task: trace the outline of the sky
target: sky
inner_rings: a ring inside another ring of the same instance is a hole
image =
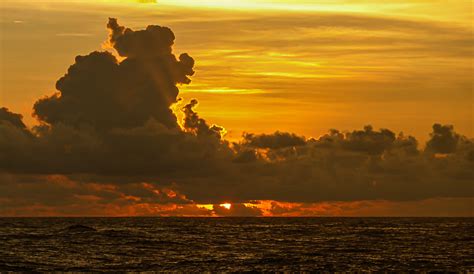
[[[471,1],[309,1],[181,0],[137,1],[41,0],[37,1],[3,0],[0,6],[0,109],[0,138],[0,216],[127,216],[131,215],[244,216],[472,216],[474,207],[473,166],[473,18]]]

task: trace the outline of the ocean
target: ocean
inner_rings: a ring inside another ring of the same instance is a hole
[[[132,217],[128,218],[0,218],[0,271],[139,271],[180,271],[185,272],[218,271],[232,272],[251,271],[406,271],[410,270],[425,271],[474,271],[474,218],[247,218],[191,218]]]

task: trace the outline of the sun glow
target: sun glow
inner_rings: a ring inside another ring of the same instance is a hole
[[[229,209],[233,206],[229,203],[222,203],[224,204],[220,204],[220,206],[226,208],[227,210],[231,210]]]

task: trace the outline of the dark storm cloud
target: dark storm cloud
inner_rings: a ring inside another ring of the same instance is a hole
[[[176,58],[172,51],[174,36],[169,28],[151,25],[144,30],[135,31],[119,25],[115,19],[110,19],[108,25],[110,32],[109,43],[124,60],[119,60],[110,52],[93,52],[85,56],[78,56],[67,72],[56,84],[57,93],[39,100],[34,104],[34,113],[41,125],[27,130],[19,115],[0,108],[0,171],[4,172],[0,178],[5,195],[0,197],[0,205],[14,207],[15,200],[27,204],[47,203],[55,197],[65,198],[62,203],[73,203],[91,200],[132,206],[158,204],[220,203],[224,200],[236,203],[257,200],[303,201],[308,202],[335,200],[385,199],[396,200],[412,200],[435,197],[473,197],[474,149],[473,141],[455,132],[453,126],[435,124],[425,149],[419,148],[416,138],[386,129],[375,130],[371,126],[348,132],[333,130],[318,138],[307,138],[280,131],[273,134],[245,134],[240,142],[230,144],[221,137],[225,134],[224,128],[210,124],[196,113],[197,100],[192,100],[182,108],[184,119],[180,124],[170,106],[179,101],[177,84],[188,84],[193,73],[194,60],[186,53]],[[217,206],[214,213],[221,215],[261,215],[260,210],[240,204],[228,210]],[[62,176],[60,182],[45,176]],[[31,175],[29,183],[17,180]],[[43,182],[35,186],[34,177]],[[182,212],[197,210],[191,206]]]

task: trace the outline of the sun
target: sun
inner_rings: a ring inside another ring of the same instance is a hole
[[[224,204],[220,204],[220,206],[226,208],[228,211],[230,209],[232,205],[229,203],[222,203]]]

